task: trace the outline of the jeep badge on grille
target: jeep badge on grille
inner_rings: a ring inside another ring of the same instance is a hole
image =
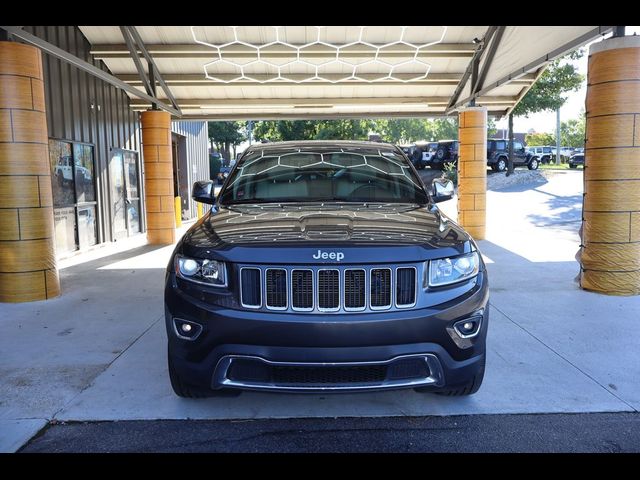
[[[344,253],[340,252],[324,252],[320,250],[318,250],[316,254],[311,256],[315,259],[328,259],[335,260],[339,263],[343,258],[344,260]]]

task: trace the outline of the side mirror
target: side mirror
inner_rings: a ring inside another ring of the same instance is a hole
[[[208,204],[214,204],[215,200],[213,186],[213,182],[209,180],[202,181],[198,181],[193,184],[192,197],[194,201],[203,203]]]
[[[454,185],[452,181],[440,178],[437,178],[432,181],[432,198],[435,204],[437,203],[448,200],[452,198],[454,194]]]

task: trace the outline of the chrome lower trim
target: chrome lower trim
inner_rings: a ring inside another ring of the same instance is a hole
[[[436,355],[428,353],[426,354],[400,355],[384,361],[356,362],[278,362],[267,360],[261,357],[245,355],[230,355],[222,357],[217,364],[212,378],[211,387],[215,389],[224,387],[237,388],[249,390],[292,391],[300,392],[349,391],[361,391],[428,386],[441,387],[445,385],[443,369]],[[430,373],[428,377],[417,379],[386,380],[380,383],[354,384],[323,386],[310,386],[280,385],[272,383],[243,382],[227,378],[227,373],[234,360],[253,359],[270,365],[292,367],[333,367],[379,365],[388,365],[403,358],[423,358],[426,362]]]

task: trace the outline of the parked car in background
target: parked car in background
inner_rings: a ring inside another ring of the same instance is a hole
[[[217,176],[217,181],[218,185],[222,185],[228,176],[232,168],[231,166],[225,166],[221,167],[219,172]]]
[[[413,164],[416,169],[424,169],[425,164],[422,160],[422,153],[419,147],[415,144],[407,144],[403,145],[398,145],[399,147],[406,155]]]
[[[459,140],[442,140],[437,142],[435,154],[431,159],[430,164],[431,168],[440,169],[444,169],[445,165],[451,163],[456,164],[459,156]]]
[[[568,161],[568,164],[570,168],[574,169],[581,165],[584,167],[584,153],[576,153],[571,156]]]
[[[421,158],[423,165],[423,167],[431,164],[436,152],[438,143],[436,142],[416,142],[416,148],[420,150],[422,156]]]
[[[533,155],[537,157],[540,163],[545,164],[549,163],[552,157],[555,153],[555,147],[549,146],[535,146],[531,147],[528,147],[528,151]]]
[[[495,171],[505,171],[508,166],[509,149],[508,148],[508,140],[498,139],[487,139],[487,164]],[[536,170],[539,165],[539,158],[529,150],[526,150],[523,144],[518,141],[513,141],[513,158],[514,166],[526,166],[531,170]]]

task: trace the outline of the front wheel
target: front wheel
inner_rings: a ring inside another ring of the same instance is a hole
[[[415,391],[421,393],[428,393],[432,392],[444,396],[466,396],[474,394],[480,389],[483,381],[485,370],[485,363],[483,363],[480,369],[467,383],[460,385],[456,385],[435,391],[432,390],[428,387],[420,387],[414,388]]]
[[[578,168],[577,167],[577,165],[575,164],[569,164],[569,168],[574,169]]]
[[[217,391],[191,385],[183,381],[175,369],[171,356],[168,351],[168,368],[170,381],[173,391],[177,396],[185,398],[197,398],[220,397],[237,397],[242,391],[230,389]]]
[[[507,163],[505,159],[503,158],[501,158],[496,162],[495,167],[496,165],[496,170],[500,172],[504,172],[505,171],[507,167]]]
[[[539,165],[538,160],[535,158],[531,160],[528,165],[529,170],[537,170]]]

